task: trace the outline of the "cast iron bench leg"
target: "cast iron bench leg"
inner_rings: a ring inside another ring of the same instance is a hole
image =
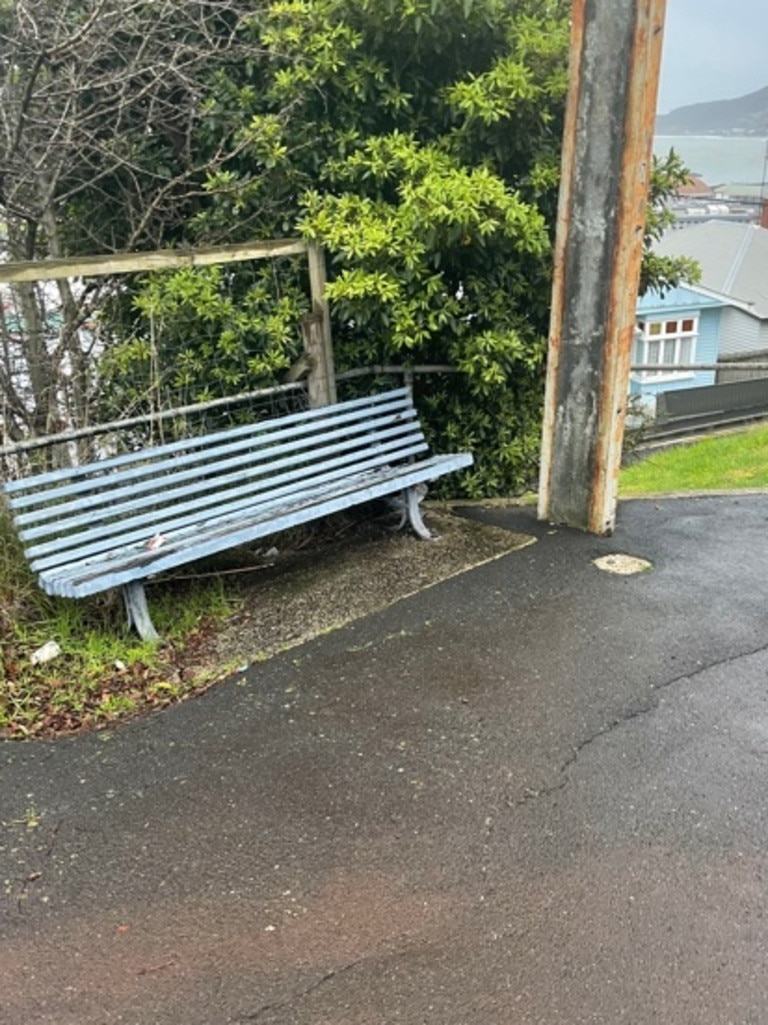
[[[419,493],[416,486],[411,486],[403,491],[403,499],[405,512],[407,515],[409,523],[416,534],[423,539],[427,540],[433,537],[423,520],[419,506]]]
[[[128,625],[134,627],[143,641],[159,641],[159,636],[152,623],[148,608],[145,591],[142,582],[133,581],[123,585],[122,589],[128,618]]]

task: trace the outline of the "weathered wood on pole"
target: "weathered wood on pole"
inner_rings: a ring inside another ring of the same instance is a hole
[[[612,532],[615,523],[617,482],[620,465],[650,171],[666,0],[573,0],[570,85],[564,140],[543,434],[538,516],[602,535]]]

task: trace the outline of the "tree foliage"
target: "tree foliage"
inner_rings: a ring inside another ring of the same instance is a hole
[[[202,147],[222,144],[236,155],[207,177],[208,201],[187,225],[195,242],[299,233],[325,247],[331,266],[330,298],[337,363],[341,369],[388,362],[448,364],[462,373],[425,383],[420,397],[437,447],[471,448],[477,455],[476,469],[464,478],[463,488],[472,494],[505,492],[520,487],[533,471],[538,447],[541,373],[548,319],[552,225],[556,201],[564,96],[567,83],[567,2],[476,0],[272,0],[252,25],[259,47],[268,57],[249,66],[220,68],[203,106]],[[228,343],[218,358],[232,369],[228,384],[245,388],[256,383],[245,358],[256,338],[246,322],[233,334],[220,323]],[[141,306],[145,315],[164,316],[176,283],[173,276]],[[294,356],[299,337],[282,333],[286,360]],[[208,393],[211,384],[202,367],[198,385]],[[262,331],[259,344],[275,345]]]
[[[163,0],[149,5],[138,0],[19,0],[16,11],[30,11],[34,32],[19,24],[5,38],[18,48],[4,63],[14,102],[4,116],[3,203],[47,250],[194,244],[302,235],[321,244],[329,255],[335,351],[340,370],[386,362],[448,364],[460,373],[424,381],[418,397],[436,447],[474,450],[477,465],[461,479],[463,494],[486,495],[517,491],[534,476],[537,460],[569,37],[569,0]],[[185,399],[225,394],[278,380],[300,351],[299,320],[307,305],[301,262],[281,261],[267,267],[165,274],[135,281],[109,306],[111,328],[126,336],[101,362],[111,404],[142,401],[142,387],[183,389]],[[33,159],[56,170],[49,183],[25,180],[20,168]],[[675,266],[650,266],[645,281],[674,279]],[[657,178],[660,196],[673,179]]]
[[[694,259],[664,256],[653,251],[653,244],[660,240],[665,230],[674,223],[674,215],[668,205],[668,199],[690,181],[690,172],[674,149],[663,159],[654,156],[644,241],[645,247],[639,290],[641,295],[653,287],[663,293],[685,282],[696,283],[700,278],[700,268]]]

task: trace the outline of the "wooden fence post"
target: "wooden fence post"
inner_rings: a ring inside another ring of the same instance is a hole
[[[332,404],[337,401],[337,394],[329,308],[325,295],[326,275],[325,260],[323,249],[311,243],[308,247],[308,255],[312,312],[305,320],[303,326],[304,345],[309,364],[308,386],[310,408]]]

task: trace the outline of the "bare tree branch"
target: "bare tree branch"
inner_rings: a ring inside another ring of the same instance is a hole
[[[261,56],[248,25],[258,16],[259,0],[35,0],[0,2],[0,216],[7,226],[6,257],[18,260],[60,256],[71,250],[99,252],[159,248],[183,239],[185,226],[206,195],[206,181],[242,151],[247,142],[228,138],[201,157],[192,143],[205,115],[203,102],[212,85],[212,71],[218,66],[258,60]],[[81,426],[89,417],[94,336],[82,330],[99,292],[64,282],[55,288],[40,285],[19,287],[12,300],[19,313],[16,332],[0,320],[0,393],[6,433],[50,430],[56,421]]]

